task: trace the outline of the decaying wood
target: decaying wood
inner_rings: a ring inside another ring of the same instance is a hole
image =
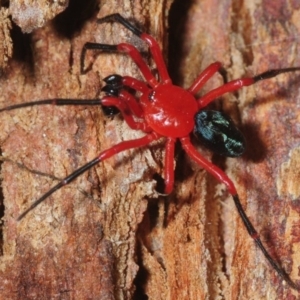
[[[13,21],[21,28],[23,32],[29,33],[36,29],[41,27],[45,25],[45,24],[67,8],[69,4],[68,0],[53,1],[41,0],[11,0],[9,6],[9,10]],[[87,1],[87,3],[91,1]]]
[[[12,42],[10,34],[11,25],[11,21],[9,17],[9,12],[7,8],[0,8],[0,73],[1,75],[2,71],[7,65],[9,58],[11,58],[12,54]]]
[[[298,268],[300,264],[299,250],[299,189],[297,184],[299,177],[299,95],[299,73],[279,76],[275,79],[262,82],[232,95],[227,95],[216,105],[230,114],[241,127],[246,136],[248,147],[246,154],[240,159],[216,160],[236,183],[241,200],[249,216],[270,252],[291,276],[293,280],[299,280]],[[271,2],[267,1],[236,3],[229,1],[196,1],[189,7],[186,19],[183,52],[185,56],[182,61],[180,73],[183,77],[185,87],[190,84],[198,72],[213,61],[221,61],[228,73],[228,79],[250,76],[272,69],[300,65],[299,44],[299,7],[286,1]],[[204,249],[201,258],[208,257],[203,287],[206,296],[215,299],[291,299],[297,299],[298,293],[285,285],[270,266],[246,232],[231,200],[215,182],[208,175],[203,210],[197,212],[201,217],[199,222],[203,228],[203,239],[198,247]],[[221,78],[217,76],[216,81],[212,81],[204,90],[221,83]],[[190,211],[197,211],[196,207],[190,207]],[[190,259],[186,265],[194,265]],[[193,197],[197,198],[197,192],[194,190]]]
[[[140,136],[139,132],[129,130],[120,117],[106,118],[100,108],[44,106],[24,109],[1,114],[2,185],[5,202],[3,249],[0,266],[0,294],[2,299],[143,299],[146,295],[151,299],[263,299],[290,299],[298,294],[285,286],[269,265],[246,232],[225,189],[195,164],[179,149],[176,161],[176,184],[174,192],[168,197],[156,195],[153,175],[163,171],[162,142],[149,148],[125,152],[89,171],[73,183],[60,190],[18,223],[15,218],[35,199],[68,174],[96,156],[102,150],[120,141]],[[257,84],[232,95],[227,95],[215,106],[228,112],[241,127],[247,138],[248,150],[242,158],[224,160],[212,157],[213,161],[222,167],[236,183],[243,205],[269,250],[291,275],[292,279],[298,280],[299,250],[299,187],[296,182],[299,177],[299,99],[297,95],[300,75],[295,73]],[[91,17],[83,8],[72,11],[36,30],[28,38],[20,41],[21,34],[13,41],[17,52],[1,79],[0,94],[1,106],[45,98],[93,98],[99,94],[103,78],[113,73],[127,74],[140,78],[140,74],[130,59],[124,56],[87,53],[86,64],[93,66],[88,74],[80,75],[79,58],[83,44],[88,41],[115,43],[125,40],[145,49],[143,44],[119,25],[96,25],[95,19],[117,11],[136,20],[162,43],[166,54],[167,23],[170,3],[156,0],[144,2],[116,1],[101,1],[99,12],[92,10]],[[197,0],[192,3],[176,1],[170,12],[170,61],[172,74],[181,85],[189,86],[199,72],[212,62],[222,61],[230,79],[253,75],[269,69],[300,65],[297,43],[300,29],[298,22],[298,8],[282,0],[277,6],[266,1],[236,5],[229,1]],[[221,77],[216,75],[202,92],[222,83]],[[200,152],[210,158],[210,153],[197,145]]]

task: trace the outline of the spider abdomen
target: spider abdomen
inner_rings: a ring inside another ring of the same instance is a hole
[[[229,116],[219,111],[207,110],[200,110],[195,116],[195,127],[194,132],[199,140],[209,149],[215,153],[229,157],[237,157],[242,155],[245,150],[245,140],[242,134],[236,126]]]
[[[194,117],[198,109],[197,103],[193,95],[180,87],[169,84],[166,89],[166,85],[160,85],[152,90],[149,94],[143,95],[141,101],[144,106],[146,122],[154,131],[164,136],[178,138],[186,136],[192,132],[194,127]]]

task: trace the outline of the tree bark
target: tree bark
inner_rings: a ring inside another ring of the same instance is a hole
[[[106,118],[100,108],[42,106],[1,113],[2,184],[4,199],[3,253],[0,266],[1,298],[12,299],[163,299],[294,299],[298,293],[286,286],[270,266],[247,233],[225,188],[194,163],[179,148],[176,157],[176,182],[174,192],[168,197],[156,194],[155,190],[161,188],[152,177],[163,172],[163,142],[158,143],[146,149],[127,151],[110,159],[82,175],[73,183],[61,189],[31,212],[19,223],[15,219],[36,199],[62,178],[92,159],[101,151],[121,141],[142,136],[139,132],[130,130],[120,117]],[[224,110],[239,124],[247,139],[248,149],[243,157],[236,159],[225,159],[213,156],[195,141],[195,145],[200,152],[224,169],[235,183],[244,208],[273,257],[277,259],[294,280],[298,280],[299,250],[299,184],[299,120],[298,73],[291,73],[258,83],[239,92],[226,95],[214,104],[215,108]],[[144,2],[133,1],[101,1],[99,13],[94,8],[96,3],[88,2],[86,7],[72,7],[55,20],[25,37],[14,30],[15,55],[1,80],[0,106],[49,98],[95,98],[101,89],[102,79],[111,74],[129,75],[142,79],[133,62],[126,56],[88,53],[85,64],[93,66],[87,74],[81,76],[79,68],[80,53],[84,42],[118,43],[125,41],[147,50],[138,39],[118,24],[96,24],[96,18],[116,12],[137,21],[160,42],[167,58],[167,25],[170,2],[153,0]],[[175,1],[170,12],[169,62],[171,73],[176,83],[188,87],[202,70],[215,60],[223,63],[229,80],[258,74],[269,69],[300,66],[297,41],[300,29],[297,5],[284,0],[274,3],[264,0],[253,2],[197,0],[188,2]],[[223,83],[221,76],[215,75],[198,96]],[[149,63],[156,68],[150,58]]]
[[[296,72],[279,76],[273,79],[262,81],[251,87],[243,88],[240,92],[226,95],[215,104],[217,108],[229,113],[240,126],[247,139],[247,151],[241,158],[222,160],[214,157],[211,159],[225,169],[227,174],[234,180],[243,205],[249,217],[261,235],[262,240],[271,254],[295,281],[299,281],[298,266],[300,265],[299,248],[299,177],[299,91],[298,84],[300,74]],[[183,231],[175,233],[186,243],[171,242],[173,249],[168,248],[168,252],[174,257],[176,268],[184,271],[184,277],[176,278],[176,283],[192,286],[203,291],[200,299],[297,299],[298,292],[291,289],[277,275],[248,235],[237,213],[232,200],[221,186],[213,178],[194,167],[194,177],[182,183],[177,185],[177,197],[184,191],[187,195],[183,207],[188,208],[188,213],[184,216],[184,209],[180,208],[180,213],[176,213],[176,220],[182,218]],[[189,86],[199,72],[214,61],[222,62],[229,80],[258,74],[270,69],[300,66],[298,39],[300,27],[298,15],[299,5],[286,1],[269,2],[211,1],[193,1],[184,15],[184,43],[179,78],[184,86]],[[214,86],[222,84],[222,76],[217,76],[201,90],[203,94]],[[198,286],[192,271],[196,266],[202,266]],[[183,287],[181,295],[176,292],[176,299],[196,299],[192,293],[187,297],[183,297]],[[200,252],[188,252],[198,239]],[[197,184],[202,176],[206,179],[203,186]],[[181,259],[183,254],[190,259]],[[201,192],[204,196],[200,201]]]

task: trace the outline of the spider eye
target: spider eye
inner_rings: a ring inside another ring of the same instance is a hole
[[[242,155],[245,150],[245,141],[244,137],[229,116],[223,113],[218,111],[207,110],[203,110],[198,112],[195,116],[195,123],[194,132],[198,139],[209,149],[215,153],[228,157],[237,157]]]

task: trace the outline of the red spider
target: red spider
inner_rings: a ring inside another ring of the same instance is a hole
[[[159,45],[153,37],[139,30],[119,14],[113,14],[98,20],[98,23],[109,22],[119,22],[149,45],[150,50],[158,70],[160,81],[155,78],[139,52],[133,45],[125,43],[114,45],[91,43],[86,43],[83,48],[81,56],[81,73],[85,72],[84,67],[85,54],[87,50],[99,50],[107,52],[122,52],[128,54],[138,66],[147,83],[128,76],[111,75],[104,79],[107,85],[102,89],[107,95],[101,99],[86,99],[82,100],[70,99],[56,99],[42,100],[14,105],[0,109],[0,112],[29,106],[50,104],[55,105],[99,105],[110,108],[114,107],[120,111],[128,125],[133,129],[145,132],[145,136],[141,138],[122,142],[102,152],[94,159],[75,171],[53,187],[32,204],[18,217],[19,221],[34,208],[57,190],[72,181],[84,172],[100,162],[130,148],[144,147],[161,138],[166,138],[164,179],[165,183],[165,193],[168,194],[172,191],[174,183],[174,150],[175,142],[179,140],[183,148],[194,161],[216,178],[219,182],[224,183],[232,197],[238,212],[248,232],[269,262],[279,275],[293,288],[299,290],[300,286],[293,282],[286,273],[275,261],[267,251],[241,205],[236,189],[233,183],[223,171],[203,157],[195,149],[190,140],[190,136],[193,132],[204,145],[214,152],[229,157],[241,156],[245,149],[244,137],[229,117],[219,111],[205,110],[204,108],[213,101],[226,93],[235,91],[243,87],[254,84],[258,81],[274,77],[282,73],[300,70],[300,68],[288,68],[268,71],[250,78],[245,78],[234,80],[212,90],[197,100],[194,96],[214,74],[221,70],[221,64],[217,62],[210,65],[201,73],[187,90],[172,84]],[[129,92],[127,88],[139,92],[140,96],[138,100]]]

